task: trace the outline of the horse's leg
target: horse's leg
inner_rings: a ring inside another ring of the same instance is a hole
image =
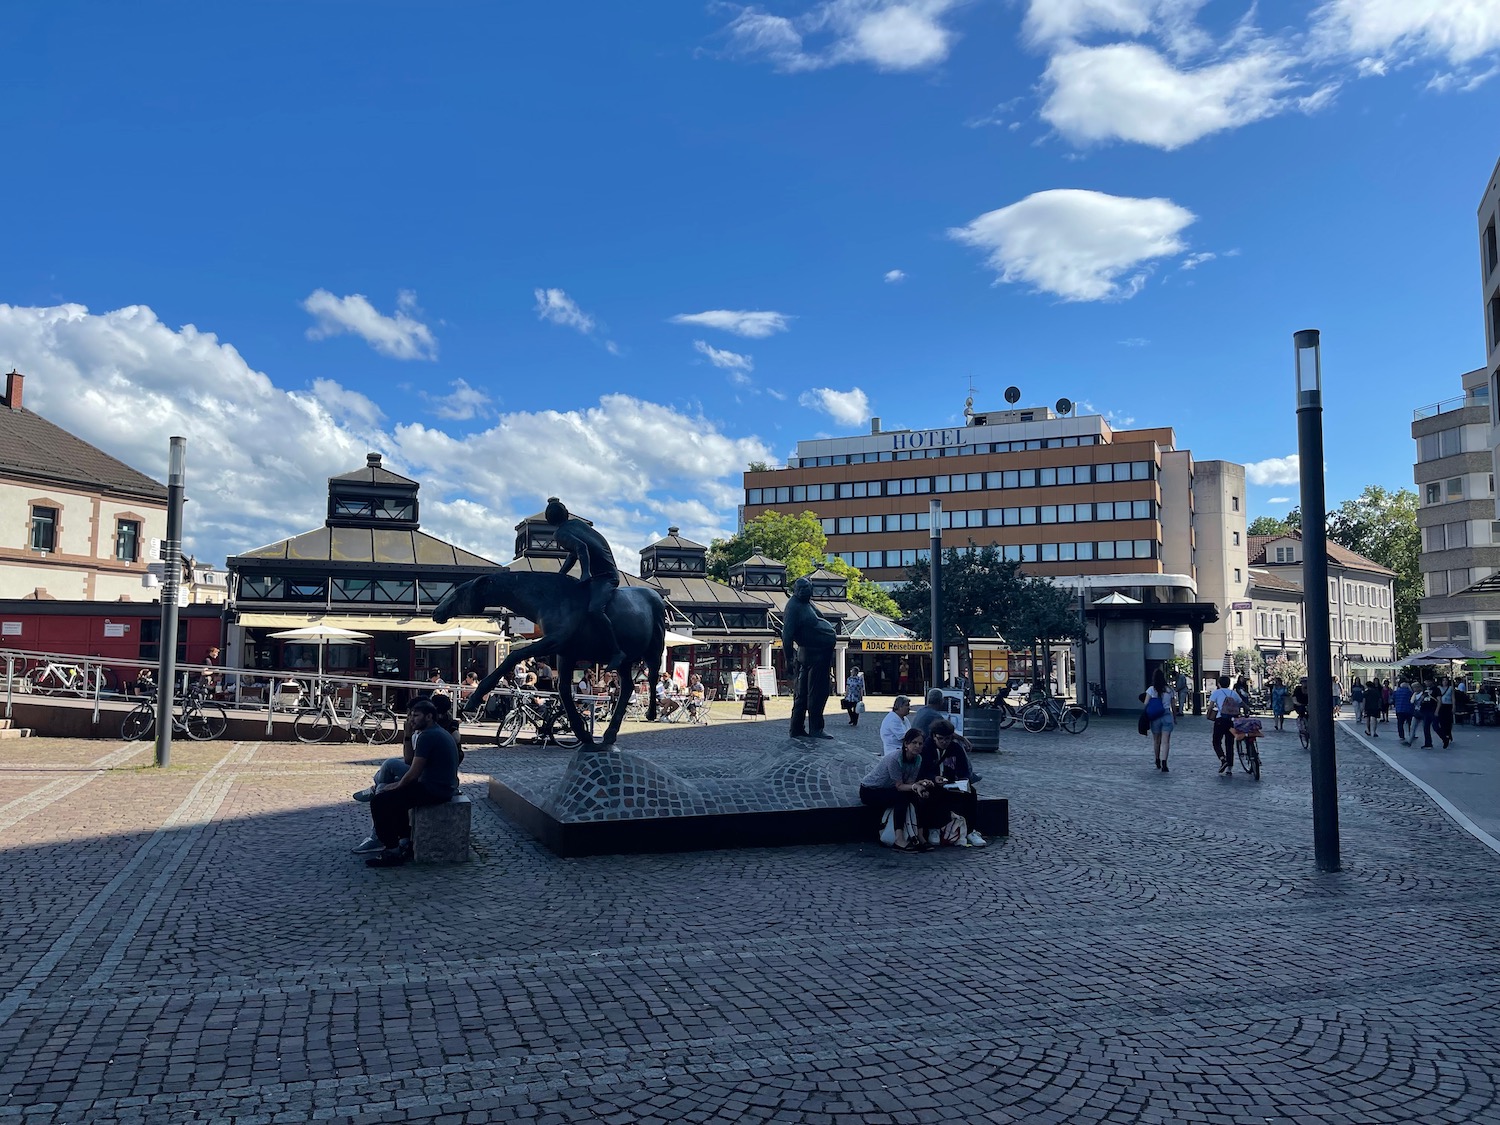
[[[572,695],[571,684],[576,662],[570,653],[562,652],[559,656],[559,696],[562,708],[572,731],[580,740],[581,746],[590,747],[594,744],[592,735],[583,721]]]
[[[657,720],[657,705],[656,686],[658,682],[664,657],[665,617],[653,622],[646,657],[649,701],[647,719],[653,722]]]
[[[510,652],[500,665],[478,683],[469,698],[469,707],[476,707],[495,686],[505,676],[522,660],[536,654],[547,655],[556,650],[556,643],[544,637],[539,640],[523,646]]]
[[[617,735],[630,701],[630,695],[622,689],[616,701],[605,733],[602,740],[605,747],[613,746],[616,741]],[[633,661],[628,666],[633,667]]]

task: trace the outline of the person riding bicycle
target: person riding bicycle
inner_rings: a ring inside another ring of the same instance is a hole
[[[588,523],[571,515],[559,498],[550,496],[544,513],[544,520],[555,527],[554,536],[557,545],[568,552],[558,572],[567,576],[576,563],[579,568],[579,580],[589,585],[588,624],[598,632],[613,655],[603,662],[607,668],[622,664],[626,656],[619,644],[606,611],[621,582],[621,577],[610,547],[604,537]]]

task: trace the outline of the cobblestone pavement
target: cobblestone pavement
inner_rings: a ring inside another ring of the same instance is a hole
[[[870,845],[561,860],[509,829],[482,800],[475,807],[476,863],[448,868],[368,870],[346,851],[367,829],[365,809],[348,800],[375,760],[364,747],[180,743],[169,772],[147,770],[148,749],[35,740],[0,749],[0,932],[0,1123],[515,1121],[960,1122],[1500,1122],[1500,862],[1364,749],[1343,743],[1340,785],[1346,871],[1320,876],[1311,862],[1307,761],[1292,735],[1264,739],[1265,780],[1217,778],[1204,723],[1186,720],[1165,776],[1130,723],[1096,724],[1085,736],[1007,734],[1002,755],[981,759],[986,789],[1011,796],[1013,838],[985,849],[899,856]],[[629,737],[696,740],[708,755],[756,754],[782,736],[779,723],[633,732]],[[465,783],[476,797],[497,750],[478,750],[465,764]],[[829,731],[875,747],[877,712],[852,733],[835,713]]]

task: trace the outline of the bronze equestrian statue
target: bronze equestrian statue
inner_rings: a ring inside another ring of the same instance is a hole
[[[812,583],[806,578],[798,578],[783,612],[783,651],[790,661],[795,647],[796,661],[792,672],[793,692],[790,732],[791,737],[833,738],[825,732],[823,712],[829,694],[835,639],[834,627],[811,605]]]
[[[513,650],[498,667],[476,685],[468,704],[475,707],[519,661],[532,657],[557,656],[561,703],[571,728],[586,747],[594,743],[571,696],[572,675],[576,666],[600,663],[620,674],[621,689],[602,742],[605,747],[613,745],[631,698],[631,673],[637,661],[646,663],[652,686],[658,681],[663,658],[666,627],[666,606],[659,592],[646,586],[620,587],[607,601],[607,628],[599,628],[594,608],[602,578],[597,557],[588,571],[591,581],[581,581],[566,574],[503,571],[461,584],[444,596],[433,611],[433,620],[442,625],[456,616],[483,616],[487,608],[501,605],[537,623],[543,638]],[[647,719],[655,721],[657,708],[655,692],[649,692]],[[570,519],[569,524],[588,526]]]
[[[549,497],[544,513],[544,520],[553,526],[555,543],[568,552],[558,573],[567,576],[576,563],[579,568],[579,580],[589,585],[588,617],[590,627],[612,647],[609,658],[600,662],[611,669],[626,656],[615,639],[611,621],[605,611],[622,581],[610,547],[602,535],[585,521],[571,517],[567,508],[558,497]]]

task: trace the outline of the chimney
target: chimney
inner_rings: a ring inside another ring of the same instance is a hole
[[[669,526],[668,531],[668,535],[673,537],[678,536],[680,529],[676,526]]]
[[[24,376],[13,369],[6,377],[6,385],[4,401],[10,409],[18,411],[23,408],[23,400]]]
[[[881,421],[880,417],[876,416],[871,418],[870,422],[871,426],[871,435],[878,434],[881,432]]]

